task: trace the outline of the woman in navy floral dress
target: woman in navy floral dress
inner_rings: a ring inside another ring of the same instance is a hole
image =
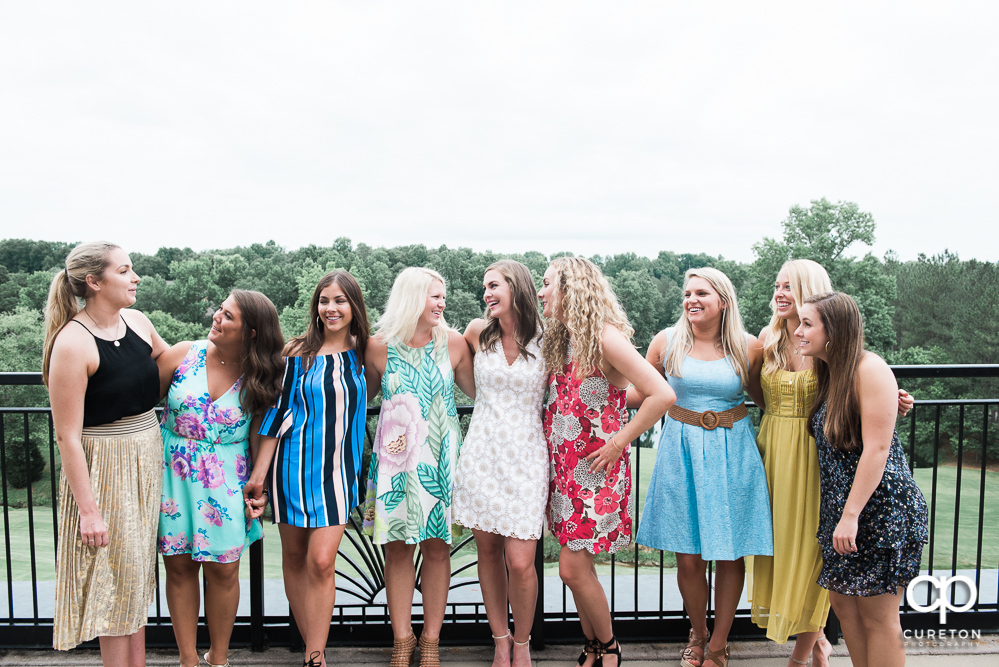
[[[182,667],[200,664],[196,644],[200,596],[199,571],[203,568],[206,582],[205,613],[212,645],[204,660],[210,665],[227,665],[228,645],[239,602],[239,559],[247,546],[264,535],[259,520],[246,518],[242,489],[251,474],[249,438],[251,423],[259,423],[266,409],[274,403],[280,390],[283,340],[275,307],[263,294],[236,289],[216,311],[207,340],[177,343],[158,358],[162,391],[168,392],[161,428],[164,448],[163,478],[158,547],[165,565],[167,599]]]
[[[809,414],[808,429],[816,441],[820,472],[821,498],[818,537],[824,563],[817,583],[830,590],[830,602],[840,620],[853,665],[903,665],[906,659],[898,611],[903,589],[918,575],[922,548],[927,539],[927,511],[925,501],[912,476],[894,428],[898,404],[898,388],[892,371],[878,355],[865,352],[861,316],[856,303],[847,295],[836,292],[811,296],[800,308],[800,325],[795,332],[803,355],[812,357],[818,388],[816,400]]]

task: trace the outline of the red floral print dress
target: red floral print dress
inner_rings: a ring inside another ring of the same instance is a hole
[[[574,375],[574,365],[570,356],[561,374],[552,374],[544,418],[544,431],[548,442],[550,459],[548,517],[550,529],[561,544],[574,551],[586,550],[594,554],[604,551],[614,553],[631,543],[633,502],[631,492],[630,443],[626,444],[623,454],[610,470],[592,473],[586,456],[602,447],[622,426],[626,408],[626,391],[612,386],[598,368],[590,375],[578,380]]]

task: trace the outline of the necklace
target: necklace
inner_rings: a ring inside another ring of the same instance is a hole
[[[120,347],[120,343],[118,339],[118,322],[116,321],[115,327],[113,332],[109,334],[107,330],[100,326],[92,316],[90,316],[85,305],[84,312],[98,330],[107,335],[111,335],[111,340],[115,347]]]

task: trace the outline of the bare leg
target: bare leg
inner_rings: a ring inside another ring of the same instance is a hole
[[[240,594],[239,583],[239,561],[227,563],[207,562],[203,564],[206,585],[205,604],[205,615],[211,641],[207,661],[211,664],[226,664],[228,657],[229,644],[238,608]]]
[[[439,637],[445,614],[451,574],[450,545],[439,538],[424,540],[419,546],[423,557],[421,584],[424,614],[424,626],[420,638],[435,639]]]
[[[507,568],[509,575],[509,598],[514,620],[515,631],[513,638],[516,643],[513,647],[512,667],[531,667],[530,649],[527,643],[530,637],[533,624],[538,592],[538,578],[534,563],[537,544],[535,540],[525,540],[507,537],[505,541],[505,553]]]
[[[508,579],[504,552],[505,538],[500,535],[479,530],[473,530],[477,552],[479,581],[483,600],[491,632],[495,640],[493,667],[506,667],[510,665],[512,641],[510,635],[508,619]]]
[[[99,636],[102,664],[106,667],[120,667],[124,665],[130,667],[145,667],[145,641],[143,628],[132,635],[120,636]]]
[[[840,623],[844,639],[847,645],[851,660],[854,667],[868,667],[867,657],[868,653],[867,636],[867,631],[864,626],[857,604],[858,597],[844,595],[830,591],[830,602]]]
[[[600,641],[606,643],[611,641],[614,636],[608,603],[605,592],[596,574],[592,554],[586,551],[573,551],[563,545],[559,559],[559,576],[572,592],[575,605],[579,611],[585,634],[596,637]],[[617,656],[608,654],[603,657],[603,666],[608,667],[617,667]],[[588,655],[584,667],[590,667],[595,659],[593,655]]]
[[[304,638],[306,622],[306,600],[308,593],[307,560],[308,552],[308,529],[280,523],[278,527],[281,538],[282,558],[282,570],[286,594],[291,612]]]
[[[906,659],[904,643],[899,614],[899,607],[903,589],[899,588],[896,594],[885,594],[869,597],[858,597],[855,603],[862,623],[867,633],[866,641],[867,655],[866,664],[882,667],[903,667]],[[854,653],[851,646],[851,659]]]
[[[411,615],[415,583],[415,564],[413,558],[416,546],[399,541],[393,541],[384,545],[385,563],[385,589],[393,633],[395,640],[405,640],[412,634]]]
[[[183,667],[197,667],[200,661],[200,657],[197,652],[197,628],[200,604],[200,584],[199,575],[201,563],[192,559],[189,553],[162,557],[166,573],[166,595],[174,633],[179,651],[180,662]]]
[[[283,564],[286,590],[289,601],[305,642],[305,660],[309,659],[315,652],[324,655],[332,615],[335,603],[335,562],[337,551],[345,529],[344,525],[315,528],[304,528],[281,525]],[[289,568],[295,570],[289,578]],[[321,663],[325,665],[324,656]]]
[[[699,554],[686,554],[676,553],[678,587],[694,633],[699,638],[708,637],[708,631],[706,619],[709,590],[706,578],[706,563]],[[697,654],[702,654],[701,649],[695,648]]]
[[[723,650],[728,642],[728,635],[732,625],[737,607],[744,587],[745,567],[744,558],[731,561],[716,561],[714,631],[709,643],[708,648],[713,651]]]

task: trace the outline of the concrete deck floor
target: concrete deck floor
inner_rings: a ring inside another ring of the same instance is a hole
[[[981,640],[954,640],[954,645],[919,646],[911,639],[907,647],[907,665],[914,667],[944,667],[999,666],[999,636],[983,636]],[[70,652],[42,651],[0,651],[0,665],[22,667],[47,665],[52,666],[101,665],[99,653],[91,649],[78,649]],[[768,642],[753,641],[731,643],[731,667],[785,667],[790,651],[790,645],[781,646]],[[678,664],[682,644],[624,644],[624,665],[631,667],[648,667]],[[230,654],[231,667],[254,666],[259,667],[300,666],[302,658],[285,648],[273,648],[258,654],[245,649],[233,650]],[[327,665],[388,665],[391,650],[387,648],[359,648],[337,647],[327,649]],[[489,667],[493,651],[488,647],[470,647],[445,647],[441,649],[441,659],[445,667]],[[569,667],[574,666],[579,647],[558,645],[533,653],[534,665],[540,667]],[[166,650],[150,650],[147,658],[149,666],[177,666],[176,652]],[[850,663],[844,642],[835,645],[831,667],[848,667]]]

